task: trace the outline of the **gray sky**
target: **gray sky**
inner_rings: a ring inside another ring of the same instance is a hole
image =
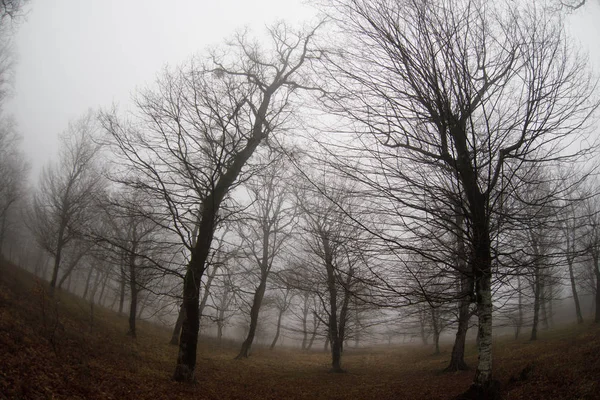
[[[177,65],[208,46],[220,44],[237,30],[248,27],[256,34],[263,34],[265,26],[279,19],[299,24],[314,17],[314,11],[297,0],[94,0],[32,0],[27,20],[20,27],[15,39],[17,58],[15,77],[14,97],[8,102],[7,111],[16,117],[19,129],[24,138],[23,145],[33,164],[32,178],[36,180],[41,166],[56,155],[58,134],[66,129],[69,120],[80,116],[90,108],[110,107],[113,102],[123,106],[129,103],[134,88],[151,84],[162,67],[166,65]]]
[[[27,20],[21,25],[15,39],[17,58],[15,77],[15,94],[7,106],[7,111],[15,116],[24,139],[23,146],[33,165],[33,180],[37,179],[40,168],[57,154],[57,135],[65,129],[69,120],[80,116],[90,108],[109,107],[113,102],[123,106],[127,105],[134,89],[151,83],[164,64],[177,65],[208,46],[220,44],[236,30],[248,25],[256,34],[262,34],[264,26],[278,19],[299,23],[311,19],[316,12],[298,0],[156,0],[32,0]],[[590,53],[590,59],[596,71],[600,74],[600,2],[592,1],[569,17],[569,25],[573,34]]]

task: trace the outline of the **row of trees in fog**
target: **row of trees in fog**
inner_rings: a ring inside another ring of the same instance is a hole
[[[61,137],[59,160],[45,167],[30,194],[24,184],[27,167],[15,143],[17,136],[9,122],[2,123],[0,180],[1,237],[4,254],[21,251],[23,261],[50,281],[50,291],[76,280],[76,289],[84,298],[122,312],[129,303],[129,335],[136,336],[136,318],[144,314],[174,326],[172,343],[180,345],[174,380],[193,381],[200,329],[214,325],[219,341],[235,320],[245,328],[239,358],[247,357],[270,313],[273,348],[282,335],[297,339],[302,349],[310,349],[317,339],[331,350],[333,371],[342,371],[342,353],[352,340],[357,346],[363,338],[418,336],[426,343],[431,338],[438,353],[440,336],[449,331],[456,335],[448,370],[465,369],[464,352],[468,329],[476,324],[479,359],[472,389],[479,393],[492,389],[492,327],[511,326],[518,338],[527,326],[534,341],[540,328],[552,325],[553,307],[560,299],[573,298],[575,319],[581,324],[587,311],[579,298],[583,293],[595,296],[595,321],[600,323],[600,203],[596,173],[598,84],[585,59],[564,31],[564,10],[543,2],[490,4],[473,0],[402,1],[332,0],[322,8],[328,20],[299,31],[281,22],[268,30],[268,43],[261,44],[243,33],[225,45],[160,74],[152,88],[137,92],[133,112],[108,108],[73,121]]]

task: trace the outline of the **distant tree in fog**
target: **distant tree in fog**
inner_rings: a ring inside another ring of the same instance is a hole
[[[251,302],[249,327],[247,336],[237,358],[248,358],[254,338],[258,322],[259,314],[272,269],[277,259],[281,260],[283,246],[290,237],[295,219],[295,209],[291,201],[289,186],[285,182],[285,164],[279,160],[275,160],[252,178],[246,185],[248,190],[251,203],[248,210],[241,220],[240,227],[238,233],[242,240],[242,248],[247,258],[249,283],[253,288],[253,297]]]
[[[33,195],[32,208],[29,219],[29,227],[40,246],[55,258],[50,285],[51,293],[56,286],[62,264],[63,252],[68,245],[88,231],[93,220],[92,216],[95,211],[93,205],[98,197],[98,193],[104,189],[105,182],[98,161],[100,146],[94,142],[98,127],[93,112],[89,113],[77,120],[70,122],[67,130],[60,137],[61,145],[58,163],[52,163],[44,168],[40,176],[38,186]]]
[[[0,255],[1,255],[5,237],[9,227],[9,214],[15,207],[17,201],[25,199],[25,191],[27,183],[27,177],[29,170],[29,165],[25,160],[24,153],[19,149],[20,142],[20,138],[16,133],[14,124],[10,119],[4,118],[0,118]]]

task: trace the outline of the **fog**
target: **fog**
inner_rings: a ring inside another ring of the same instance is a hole
[[[430,394],[475,400],[521,392],[545,398],[535,384],[552,380],[554,371],[541,368],[546,350],[584,399],[593,378],[575,370],[592,362],[584,345],[600,346],[594,338],[600,322],[600,77],[600,2],[588,1],[573,9],[558,1],[488,3],[480,0],[411,0],[239,1],[26,1],[0,2],[0,32],[7,32],[6,47],[0,46],[0,86],[8,76],[10,97],[0,98],[0,303],[0,332],[10,332],[10,354],[35,349],[46,369],[63,363],[83,382],[105,383],[125,375],[132,382],[109,388],[67,386],[74,396],[148,397],[153,386],[136,387],[146,379],[169,396],[240,397],[240,393],[260,397],[263,389],[277,398],[308,394],[312,398],[428,398]],[[13,358],[0,354],[14,378],[0,389],[17,398],[36,398],[59,393],[44,382],[31,386]],[[285,377],[259,389],[254,373],[262,368],[271,377],[286,373],[301,388],[304,377],[336,389],[287,389]],[[374,364],[407,366],[382,378]],[[206,382],[217,385],[223,376],[235,376],[240,382],[204,390]],[[576,356],[571,366],[560,355],[563,344]],[[379,394],[397,375],[405,382]],[[118,372],[111,376],[103,366],[112,364]],[[325,370],[334,373],[321,383]]]

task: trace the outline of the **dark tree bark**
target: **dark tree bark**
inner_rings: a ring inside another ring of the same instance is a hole
[[[324,232],[319,232],[323,248],[324,259],[327,275],[327,286],[329,297],[328,337],[331,345],[332,365],[331,372],[344,372],[341,366],[342,344],[342,339],[340,335],[338,324],[337,295],[337,290],[335,270],[333,263],[333,255],[328,234]]]
[[[249,357],[250,352],[253,341],[255,336],[256,330],[258,323],[258,318],[260,309],[266,288],[266,277],[262,279],[254,295],[251,309],[250,314],[250,323],[248,332],[247,336],[242,345],[241,349],[239,353],[236,357],[236,359],[240,359]]]
[[[309,45],[314,34],[314,30],[306,35],[298,35],[296,44],[292,46],[275,34],[273,38],[278,52],[277,65],[263,64],[258,65],[254,56],[245,61],[263,71],[266,77],[273,73],[268,82],[260,81],[253,68],[246,70],[231,71],[217,62],[216,68],[222,76],[240,77],[243,85],[249,83],[254,85],[252,92],[259,93],[259,98],[253,105],[250,96],[235,100],[236,105],[227,121],[243,119],[244,115],[238,115],[246,105],[250,107],[243,110],[252,114],[250,131],[242,133],[245,139],[237,149],[232,149],[223,167],[202,202],[200,223],[196,246],[192,250],[184,281],[183,303],[185,310],[176,369],[173,377],[177,381],[193,382],[196,365],[196,357],[199,326],[199,290],[201,279],[206,267],[206,262],[215,230],[217,215],[224,199],[234,185],[242,170],[261,142],[267,138],[273,126],[277,126],[278,121],[271,121],[272,117],[287,110],[288,102],[278,103],[278,110],[271,110],[274,96],[291,88],[299,88],[293,81],[297,72],[309,56]],[[223,95],[233,95],[231,92]],[[256,54],[254,49],[251,54]]]
[[[592,258],[595,278],[596,278],[595,303],[595,318],[594,323],[600,323],[600,257],[596,249],[594,249]]]

